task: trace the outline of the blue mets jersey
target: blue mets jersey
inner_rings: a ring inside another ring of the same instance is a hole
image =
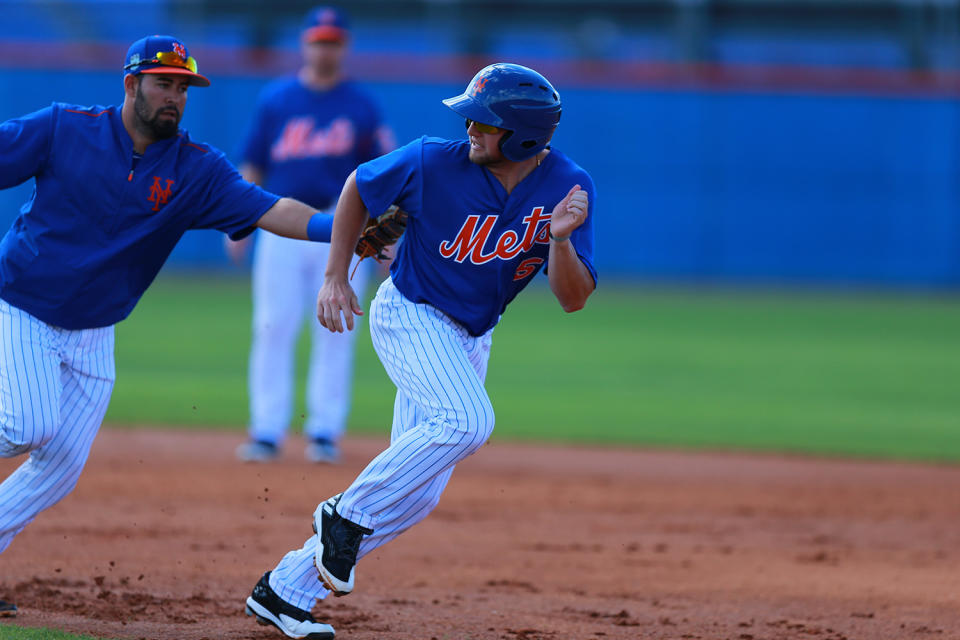
[[[132,140],[123,125],[119,107],[82,107],[56,103],[46,109],[0,124],[0,188],[7,188],[35,178],[35,190],[0,244],[0,298],[46,322],[69,330],[109,326],[127,317],[186,230],[214,228],[238,238],[250,233],[258,220],[279,198],[243,180],[218,149],[192,142],[186,132],[149,145],[134,167]]]
[[[359,194],[371,212],[380,213],[394,203],[409,214],[408,224],[390,273],[397,289],[411,301],[431,304],[467,328],[472,335],[479,336],[494,327],[508,304],[546,264],[549,250],[549,220],[553,209],[576,183],[589,195],[589,215],[570,237],[580,258],[596,281],[597,275],[593,263],[593,212],[597,195],[589,174],[557,150],[551,150],[542,163],[508,194],[500,182],[485,168],[469,161],[469,141],[452,141],[423,137],[393,152],[358,167],[356,177]]]
[[[252,126],[241,148],[241,160],[265,171],[264,187],[269,191],[292,197],[321,209],[335,204],[346,179],[357,165],[392,150],[394,146],[392,133],[382,122],[379,108],[373,98],[352,81],[345,81],[328,90],[321,91],[307,88],[294,76],[271,82],[260,94]]]

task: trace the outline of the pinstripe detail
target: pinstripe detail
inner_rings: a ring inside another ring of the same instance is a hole
[[[398,426],[399,434],[387,449],[374,459],[346,491],[337,509],[342,516],[360,525],[376,530],[388,522],[397,522],[395,508],[401,506],[401,501],[475,451],[487,441],[495,424],[493,410],[481,377],[486,365],[484,344],[490,336],[472,337],[460,326],[432,306],[412,303],[404,298],[388,279],[381,286],[371,308],[370,322],[372,341],[388,375],[403,395],[417,406],[417,423]],[[473,362],[470,354],[480,354]]]
[[[311,610],[318,600],[326,597],[329,593],[318,580],[318,573],[313,561],[316,547],[316,535],[307,539],[302,548],[287,553],[277,566],[271,573],[269,580],[271,586],[281,599],[299,608]]]
[[[375,531],[361,540],[359,558],[406,531],[427,516],[437,504],[457,462],[470,455],[487,441],[494,426],[494,411],[483,385],[489,358],[492,331],[480,337],[470,336],[460,325],[429,305],[415,304],[404,298],[388,278],[380,287],[370,310],[370,327],[374,346],[391,380],[397,385],[390,446],[370,463],[341,498],[337,512],[352,521]],[[270,575],[270,585],[282,599],[307,611],[330,593],[318,581],[313,562],[317,536],[309,537],[302,548],[287,553]]]
[[[71,331],[53,327],[0,300],[0,456],[10,457],[29,452],[29,458],[0,485],[0,553],[4,550],[19,532],[42,511],[66,496],[75,486],[107,408],[115,377],[113,354],[114,342],[113,327]]]

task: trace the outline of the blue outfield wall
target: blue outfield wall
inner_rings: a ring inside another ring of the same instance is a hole
[[[597,260],[601,275],[677,280],[782,283],[811,283],[950,288],[960,285],[960,210],[958,206],[958,103],[951,97],[778,90],[608,88],[565,85],[563,77],[552,76],[564,100],[564,115],[554,143],[593,174],[599,192],[596,199]],[[22,71],[4,70],[0,72],[0,121],[37,109],[57,100],[88,104],[110,104],[123,100],[119,73]],[[194,137],[234,154],[256,95],[269,77],[214,76],[211,89],[191,89],[184,124]],[[464,136],[462,122],[439,102],[461,91],[461,83],[369,82],[402,143],[422,134],[450,137]],[[182,266],[226,266],[220,233],[190,231],[175,251],[170,263]],[[31,187],[27,185],[0,192],[0,225],[8,228]]]

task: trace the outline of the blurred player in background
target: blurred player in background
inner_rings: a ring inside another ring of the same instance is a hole
[[[0,457],[31,454],[0,486],[0,552],[7,548],[17,534],[42,511],[66,496],[75,486],[106,411],[115,381],[113,325],[127,317],[186,230],[215,228],[238,239],[258,228],[295,238],[329,241],[332,217],[291,198],[281,198],[247,182],[217,149],[194,141],[179,127],[190,86],[209,86],[183,42],[170,36],[149,36],[131,44],[124,63],[123,106],[87,107],[59,103],[0,125],[0,189],[35,180],[34,192],[0,243]],[[0,614],[13,615],[16,607],[4,601]]]
[[[261,93],[250,130],[242,149],[241,173],[249,180],[279,194],[290,196],[331,213],[345,180],[359,164],[394,149],[392,132],[381,122],[380,109],[371,96],[358,85],[344,77],[342,62],[348,46],[348,23],[344,13],[328,6],[309,11],[301,35],[303,65],[297,74],[271,83]],[[253,332],[249,368],[250,421],[249,440],[238,447],[236,456],[243,461],[265,462],[279,457],[294,409],[294,367],[296,340],[305,318],[311,317],[326,265],[330,245],[292,240],[261,233],[256,243],[253,267]],[[307,414],[303,432],[308,441],[304,456],[312,462],[335,463],[339,458],[339,444],[349,412],[356,333],[334,334],[311,320],[311,353],[306,392]],[[369,261],[359,266],[351,283],[363,297],[373,262]],[[227,250],[237,262],[245,253],[249,239],[236,242],[228,239]]]
[[[390,446],[372,461],[344,492],[319,505],[314,515],[314,535],[262,577],[247,600],[247,613],[295,638],[333,638],[332,626],[314,621],[309,612],[320,598],[352,592],[356,560],[420,522],[436,505],[457,463],[481,448],[494,428],[494,410],[484,386],[493,330],[509,302],[543,269],[547,272],[550,287],[565,312],[580,310],[594,289],[592,212],[595,194],[592,178],[569,158],[548,146],[561,116],[561,99],[547,79],[529,68],[511,64],[494,64],[479,71],[462,94],[443,102],[465,119],[467,139],[454,141],[424,137],[378,159],[362,164],[347,180],[337,206],[327,276],[318,297],[318,319],[331,331],[351,330],[362,311],[348,281],[348,269],[367,211],[382,212],[394,203],[408,214],[406,232],[387,280],[382,283],[371,306],[370,328],[373,344],[388,375],[397,387]]]

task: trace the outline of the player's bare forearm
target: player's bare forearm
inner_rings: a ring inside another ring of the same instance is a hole
[[[304,240],[308,240],[307,225],[312,216],[317,213],[316,209],[291,198],[281,198],[257,222],[258,227],[280,236]]]
[[[550,245],[548,261],[548,276],[551,289],[565,311],[572,312],[582,309],[595,286],[592,275],[579,258],[570,236],[574,230],[580,227],[586,220],[589,209],[589,196],[578,184],[573,186],[565,197],[552,211],[550,225]]]
[[[349,268],[359,236],[368,218],[367,210],[359,194],[356,183],[354,171],[346,180],[336,207],[332,231],[330,253],[328,259],[325,278],[347,278]]]
[[[351,173],[344,185],[335,211],[330,250],[323,284],[317,296],[317,317],[321,325],[333,332],[339,333],[354,328],[354,316],[363,315],[358,299],[349,283],[348,272],[353,253],[362,228],[368,217],[366,208],[359,195],[355,179],[355,173]]]
[[[552,291],[564,310],[569,313],[582,309],[596,286],[592,276],[577,254],[570,239],[559,242],[551,240],[548,261],[548,279]]]

